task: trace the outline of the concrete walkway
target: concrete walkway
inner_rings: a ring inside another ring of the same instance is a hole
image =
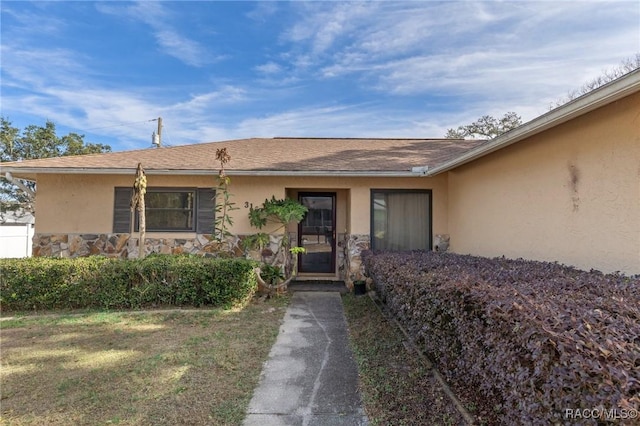
[[[249,405],[244,426],[299,425],[319,425],[323,426],[342,425],[367,425],[368,421],[364,413],[358,391],[358,377],[357,368],[348,344],[348,337],[340,293],[299,291],[294,293],[279,334],[261,374],[260,382]]]

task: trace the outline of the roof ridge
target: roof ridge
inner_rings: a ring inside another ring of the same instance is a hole
[[[9,171],[17,177],[23,176],[34,178],[39,173],[64,173],[123,174],[135,169],[137,163],[142,162],[146,170],[158,170],[169,174],[173,171],[192,171],[186,174],[203,174],[202,170],[216,170],[214,155],[216,148],[227,147],[234,157],[230,170],[251,170],[257,173],[266,170],[287,172],[298,171],[316,175],[321,171],[339,173],[345,170],[352,170],[356,175],[364,171],[376,170],[387,173],[396,172],[411,174],[411,168],[428,164],[433,167],[478,144],[478,141],[446,139],[336,138],[326,139],[316,138],[296,139],[251,138],[245,139],[210,142],[127,151],[120,151],[76,157],[60,157],[25,161],[21,163],[0,163],[0,173]]]
[[[296,139],[323,140],[405,140],[428,141],[446,140],[448,141],[461,140],[465,139],[443,138],[419,138],[397,137],[303,137],[281,136],[275,136],[270,139],[283,139],[287,140]],[[264,138],[251,138],[254,139],[266,139]]]

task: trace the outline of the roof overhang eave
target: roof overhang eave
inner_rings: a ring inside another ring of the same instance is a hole
[[[432,176],[445,172],[489,154],[510,145],[530,137],[608,104],[640,91],[640,70],[636,70],[626,77],[608,84],[588,94],[578,98],[500,136],[451,160],[429,170],[425,175]]]
[[[225,173],[230,176],[283,176],[312,177],[340,176],[343,177],[420,177],[425,176],[425,172],[419,172],[407,170],[374,171],[340,170],[307,170],[303,171],[295,170],[226,170]],[[0,167],[0,174],[4,175],[7,171],[14,175],[14,177],[29,176],[36,174],[72,174],[127,175],[135,175],[136,168],[77,168],[69,167],[65,168],[59,167],[48,168],[30,167]],[[209,175],[218,175],[218,170],[171,169],[145,169],[146,175],[192,175],[196,176]]]

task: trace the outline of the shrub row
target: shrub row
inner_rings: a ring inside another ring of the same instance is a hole
[[[498,422],[504,424],[554,424],[567,422],[567,410],[607,410],[608,415],[625,416],[640,408],[640,277],[628,277],[616,274],[604,275],[596,271],[585,272],[554,263],[486,258],[449,254],[416,252],[412,253],[366,253],[364,257],[367,273],[373,278],[378,294],[456,389],[460,389],[477,404],[491,407]],[[578,422],[596,424],[598,420],[584,419]]]
[[[0,259],[0,301],[5,311],[87,308],[126,309],[168,305],[179,306],[231,306],[247,300],[256,290],[257,284],[253,270],[255,263],[244,259],[219,259],[185,255],[155,255],[139,260],[110,259],[103,257],[89,257],[69,259],[39,257],[23,259]]]

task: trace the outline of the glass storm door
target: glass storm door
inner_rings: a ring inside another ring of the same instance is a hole
[[[335,239],[336,235],[335,226],[335,193],[299,193],[299,202],[308,208],[308,212],[298,226],[298,245],[307,249],[306,253],[299,255],[299,272],[310,273],[335,273]]]

